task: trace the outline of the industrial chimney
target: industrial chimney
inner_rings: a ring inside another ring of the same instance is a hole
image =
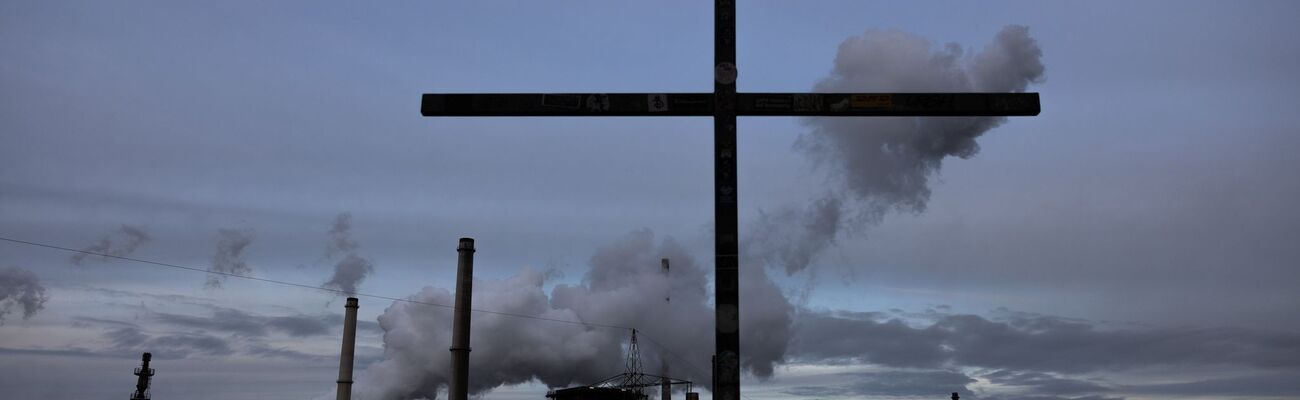
[[[661,369],[660,373],[661,379],[661,400],[671,400],[671,385],[669,375],[669,370],[666,350],[662,350],[660,355],[661,365]],[[671,280],[669,272],[669,258],[661,258],[662,271],[668,283],[668,287],[665,293],[665,307],[669,307],[671,288]]]
[[[134,374],[138,377],[137,380],[136,390],[132,393],[131,400],[150,400],[149,386],[151,378],[154,374],[154,369],[150,368],[149,364],[151,360],[151,353],[145,352],[142,356],[142,366],[135,369]]]
[[[449,400],[467,400],[468,394],[468,365],[470,349],[470,315],[472,292],[474,242],[473,238],[460,238],[458,248],[458,263],[457,280],[453,330],[453,344],[450,350],[452,354],[452,375],[449,387]]]
[[[352,376],[354,360],[355,342],[357,319],[357,311],[359,307],[357,298],[351,297],[346,298],[344,327],[340,360],[339,374],[337,382],[336,400],[350,400],[352,384],[353,383]]]

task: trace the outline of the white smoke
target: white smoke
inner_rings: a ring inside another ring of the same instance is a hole
[[[252,242],[252,232],[247,230],[221,229],[218,234],[217,248],[213,258],[213,263],[209,270],[222,273],[238,275],[246,275],[252,272],[252,269],[243,258],[243,252]],[[219,288],[228,277],[223,275],[208,274],[205,286],[211,288]]]
[[[86,258],[94,254],[122,257],[127,256],[134,252],[137,248],[151,240],[150,235],[140,227],[122,224],[117,230],[103,236],[94,244],[82,249],[83,252],[74,254],[71,258],[71,262],[75,265],[82,265]],[[109,258],[100,256],[104,261]]]
[[[22,319],[29,319],[42,309],[49,298],[45,288],[41,285],[38,277],[31,271],[17,267],[10,267],[0,271],[0,326],[4,323],[5,318],[16,307],[22,309]]]
[[[476,309],[637,329],[645,371],[659,371],[661,350],[668,348],[673,374],[705,386],[710,378],[710,355],[714,347],[713,318],[706,282],[710,277],[681,246],[668,238],[657,244],[651,231],[640,229],[595,252],[582,284],[557,284],[548,297],[543,288],[545,274],[529,268],[505,280],[475,279],[473,303]],[[471,314],[470,393],[481,393],[497,386],[526,382],[535,379],[551,387],[591,383],[623,372],[624,348],[631,334],[627,329],[570,324],[476,312]],[[385,359],[367,369],[358,382],[358,399],[434,399],[450,378],[450,351],[452,310],[398,302],[389,307],[378,320],[385,331]],[[741,284],[747,303],[741,306],[743,366],[758,377],[770,377],[776,364],[784,360],[791,320],[790,305],[762,271],[741,273]],[[451,291],[426,287],[411,300],[447,305],[455,303]],[[672,274],[665,277],[660,268],[661,258],[671,259]],[[672,302],[663,302],[664,293],[671,293]]]
[[[807,117],[802,123],[812,130],[801,137],[796,145],[839,184],[823,198],[806,207],[789,206],[760,216],[753,242],[762,245],[759,255],[770,265],[779,266],[789,273],[801,272],[845,229],[852,231],[877,223],[889,212],[924,212],[930,196],[930,178],[939,172],[945,157],[970,158],[980,151],[976,138],[1005,122],[1006,117],[885,117],[855,118]],[[1004,27],[989,46],[969,57],[959,45],[951,43],[937,49],[925,38],[898,31],[868,31],[861,36],[849,38],[840,45],[831,74],[814,85],[815,92],[1023,92],[1030,83],[1040,82],[1045,70],[1041,60],[1042,53],[1025,26]]]

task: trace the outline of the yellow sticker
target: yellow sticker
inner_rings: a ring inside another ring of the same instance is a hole
[[[892,107],[892,99],[891,95],[885,94],[879,94],[875,95],[852,95],[850,98],[851,108],[887,108]]]

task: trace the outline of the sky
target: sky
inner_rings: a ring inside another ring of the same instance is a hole
[[[712,323],[711,121],[707,118],[424,118],[418,113],[421,92],[711,92],[712,6],[707,2],[324,2],[1,2],[0,8],[0,238],[0,387],[15,398],[123,398],[133,389],[140,352],[154,353],[154,397],[199,399],[332,398],[346,291],[361,296],[356,391],[357,399],[445,398],[451,318],[451,305],[458,237],[475,238],[475,309],[530,316],[473,315],[471,389],[482,399],[541,399],[548,388],[584,385],[621,372],[630,329],[636,327],[648,373],[668,369],[708,397]],[[741,117],[738,129],[743,387],[744,400],[881,398],[1062,399],[1289,398],[1300,392],[1300,247],[1299,135],[1300,45],[1295,2],[745,1],[736,6],[739,92],[877,91],[1027,91],[1041,93],[1042,115],[999,119]],[[127,257],[171,266],[87,255],[40,245]],[[264,280],[204,274],[205,269]],[[332,292],[264,281],[328,287]]]

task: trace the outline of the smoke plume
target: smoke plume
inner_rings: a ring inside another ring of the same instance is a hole
[[[836,190],[805,208],[791,206],[760,216],[757,226],[762,227],[755,235],[757,243],[768,243],[762,259],[791,273],[801,271],[846,228],[855,229],[876,223],[889,212],[924,212],[930,196],[930,178],[939,172],[945,157],[970,158],[980,151],[976,138],[1005,122],[1006,117],[896,117],[850,118],[807,117],[802,121],[811,131],[801,136],[796,146],[829,174]],[[815,92],[1021,92],[1042,78],[1045,69],[1040,60],[1042,53],[1025,26],[1005,26],[988,46],[970,57],[954,42],[936,50],[930,41],[918,36],[896,31],[868,31],[861,36],[850,38],[840,44],[831,74],[815,84]]]
[[[213,259],[213,264],[208,270],[221,273],[239,275],[248,275],[252,270],[243,257],[243,252],[252,242],[252,232],[247,230],[221,229],[218,233],[217,247]],[[208,274],[205,286],[209,288],[219,288],[228,277],[223,275]]]
[[[330,260],[336,256],[354,252],[359,248],[358,242],[351,237],[352,215],[346,212],[338,214],[332,227],[327,233],[329,240],[325,257]]]
[[[581,284],[558,284],[548,297],[543,288],[545,274],[529,267],[505,280],[474,280],[474,308],[528,316],[636,328],[645,372],[658,371],[665,348],[672,352],[668,357],[674,376],[703,384],[710,381],[709,356],[713,350],[713,311],[709,303],[706,271],[678,244],[669,238],[657,243],[651,231],[640,229],[596,251]],[[629,330],[602,326],[589,326],[476,312],[471,314],[471,394],[482,393],[497,386],[537,380],[551,387],[593,383],[622,372]],[[445,349],[451,342],[452,310],[399,302],[389,307],[378,319],[384,332],[386,358],[360,375],[358,399],[433,399],[450,378],[450,352],[430,349]],[[740,276],[745,298],[763,303],[741,306],[743,367],[758,377],[770,377],[776,364],[784,360],[791,321],[791,307],[766,274],[746,272]],[[427,287],[409,299],[446,305],[455,303],[452,293],[445,289]],[[659,265],[662,258],[671,259],[672,275],[664,276]],[[671,294],[671,302],[664,302],[665,293]]]
[[[0,325],[4,324],[4,319],[16,307],[21,308],[23,314],[22,319],[29,319],[42,309],[49,298],[44,287],[40,283],[38,277],[31,271],[17,267],[10,267],[0,271]]]
[[[374,267],[370,261],[358,254],[360,244],[351,236],[351,214],[345,212],[337,215],[334,224],[328,232],[329,240],[326,251],[326,259],[331,260],[343,256],[335,263],[333,275],[325,282],[324,286],[338,289],[349,295],[354,295],[360,285],[369,274],[373,273]]]
[[[81,265],[92,253],[120,257],[128,256],[142,245],[150,241],[151,237],[140,227],[122,224],[117,230],[103,236],[94,244],[82,249],[85,253],[76,253],[71,258],[71,262],[76,265]],[[107,261],[108,257],[99,257]]]
[[[368,274],[373,273],[374,267],[368,260],[355,254],[347,254],[344,258],[335,264],[334,271],[331,277],[324,285],[327,287],[336,288],[344,292],[349,295],[354,295],[357,291],[358,287]]]

